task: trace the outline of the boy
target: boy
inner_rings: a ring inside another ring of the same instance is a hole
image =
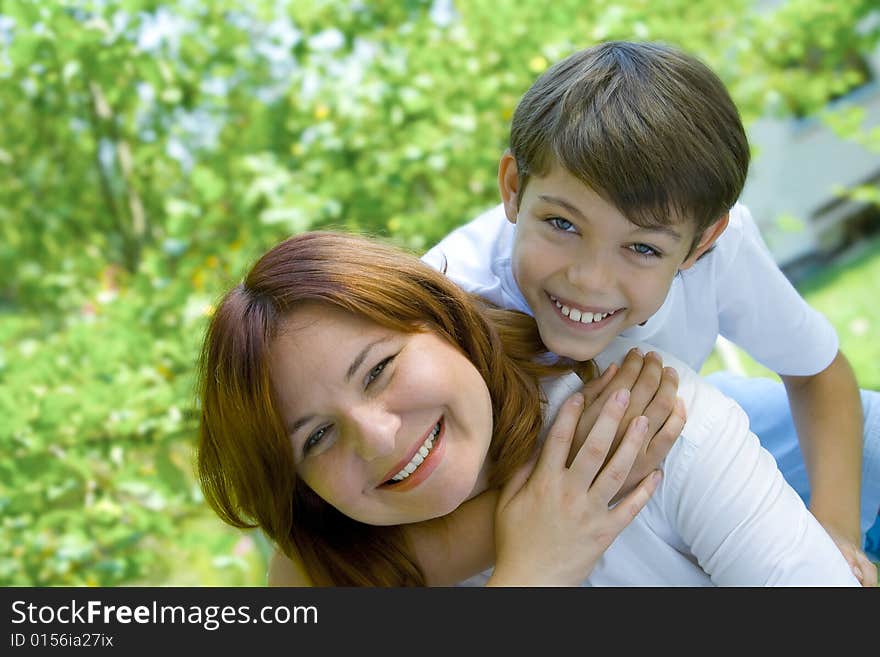
[[[423,257],[426,262],[442,270],[464,288],[500,305],[534,315],[543,342],[555,354],[580,360],[592,359],[619,333],[671,352],[699,371],[720,333],[747,350],[755,359],[781,375],[790,403],[810,482],[810,508],[840,548],[863,585],[876,585],[876,569],[861,551],[862,534],[877,513],[877,491],[866,491],[864,528],[860,524],[863,423],[859,389],[831,324],[800,297],[771,258],[747,209],[737,202],[747,175],[750,149],[737,109],[717,76],[697,59],[661,44],[610,42],[574,54],[549,69],[527,90],[512,118],[510,148],[500,159],[499,180],[502,203],[446,237]],[[880,455],[875,428],[866,438],[870,468]]]

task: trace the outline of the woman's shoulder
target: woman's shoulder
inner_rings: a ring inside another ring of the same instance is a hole
[[[308,587],[313,586],[312,580],[308,575],[302,563],[297,559],[291,559],[275,547],[270,558],[267,576],[267,582],[270,587]]]

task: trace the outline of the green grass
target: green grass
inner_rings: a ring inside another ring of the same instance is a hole
[[[132,582],[131,586],[266,586],[266,572],[270,547],[264,537],[258,531],[242,531],[224,524],[206,507],[203,514],[188,520],[181,525],[177,540],[173,543],[167,541],[153,547],[163,552],[165,567],[143,581]]]

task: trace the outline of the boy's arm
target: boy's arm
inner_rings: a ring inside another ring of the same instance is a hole
[[[724,397],[692,372],[681,369],[683,397],[690,401],[689,411],[693,420],[682,438],[689,447],[677,451],[666,461],[664,482],[659,499],[664,515],[698,562],[717,586],[858,586],[858,581],[838,548],[792,487],[786,483],[773,457],[750,430],[748,416],[730,399]]]
[[[838,335],[826,317],[809,306],[780,269],[762,239],[757,225],[746,207],[738,204],[731,212],[729,229],[718,241],[718,252],[703,271],[714,277],[718,302],[719,332],[743,349],[764,366],[780,374],[786,388],[812,492],[810,507],[827,532],[831,534],[851,565],[862,569],[865,583],[876,570],[861,551],[859,521],[862,439],[859,390],[849,365],[839,350]]]
[[[873,568],[861,551],[860,496],[862,461],[862,413],[859,389],[853,372],[845,356],[840,351],[826,369],[812,376],[782,376],[789,400],[810,484],[810,509],[844,554],[854,571],[865,584],[876,583],[876,572],[864,572]]]

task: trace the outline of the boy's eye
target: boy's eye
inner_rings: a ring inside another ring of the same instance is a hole
[[[547,220],[555,229],[565,232],[574,232],[575,228],[574,224],[567,220],[560,217],[552,217]]]
[[[331,427],[329,425],[321,427],[308,436],[303,445],[303,453],[306,454],[312,449],[319,444]]]
[[[641,256],[648,257],[660,257],[661,255],[659,251],[652,247],[648,245],[640,243],[635,244],[631,244],[629,248],[635,253]]]
[[[379,377],[384,370],[387,365],[394,359],[394,356],[389,356],[391,357],[386,358],[369,371],[367,375],[366,382],[366,386],[369,386],[375,379]]]

